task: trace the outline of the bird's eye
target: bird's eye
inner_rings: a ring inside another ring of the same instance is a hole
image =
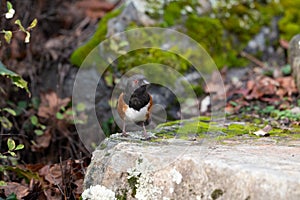
[[[137,79],[133,81],[133,82],[136,86],[139,82]]]

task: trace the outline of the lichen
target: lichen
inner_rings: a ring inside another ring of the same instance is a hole
[[[132,196],[138,199],[139,200],[150,200],[155,199],[159,196],[160,196],[162,192],[160,188],[156,187],[153,183],[153,177],[151,163],[146,159],[142,157],[140,157],[136,160],[136,164],[134,168],[130,169],[128,169],[128,178],[127,176],[128,181],[131,186],[133,193],[132,191]]]
[[[139,200],[150,200],[157,199],[157,197],[161,196],[162,192],[162,190],[158,187],[156,187],[153,183],[153,174],[151,173],[143,173],[138,180],[137,186],[136,195],[135,197]]]
[[[85,200],[100,200],[98,199],[105,200],[116,200],[115,195],[115,193],[111,190],[105,187],[105,186],[100,185],[96,185],[94,186],[90,186],[90,188],[86,189],[82,194],[82,199]]]
[[[171,178],[172,176],[172,181],[176,183],[176,184],[180,184],[182,180],[182,176],[181,173],[176,170],[176,168],[173,168],[170,172]]]

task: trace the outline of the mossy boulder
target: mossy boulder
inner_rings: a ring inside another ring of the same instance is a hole
[[[244,48],[251,37],[259,31],[261,26],[269,24],[274,15],[280,14],[280,6],[274,2],[268,3],[260,3],[249,1],[238,3],[233,3],[229,2],[223,3],[218,3],[212,11],[199,15],[197,8],[199,5],[198,1],[184,0],[186,1],[173,1],[161,6],[154,6],[154,2],[150,1],[149,6],[152,12],[147,14],[157,20],[156,26],[175,29],[186,34],[201,44],[214,59],[218,67],[229,66],[237,66],[244,65],[246,61],[238,56],[241,50]],[[188,71],[190,67],[188,63],[179,59],[177,56],[173,56],[160,50],[143,50],[130,53],[132,59],[128,59],[129,55],[118,59],[118,68],[121,73],[125,65],[127,70],[132,66],[143,64],[143,61],[164,61],[171,66],[177,66],[176,69],[180,71]],[[75,51],[72,55],[71,59],[72,63],[79,66],[90,51],[106,38],[107,30],[107,24],[108,20],[120,14],[122,9],[119,8],[105,16],[100,22],[97,30],[93,37],[84,45]],[[134,28],[144,26],[133,22],[128,25],[127,30]]]

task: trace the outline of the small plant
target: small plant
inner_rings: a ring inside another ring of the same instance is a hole
[[[14,24],[18,26],[18,30],[14,32],[20,31],[25,33],[26,36],[25,37],[24,41],[25,43],[29,43],[30,41],[30,32],[35,26],[36,28],[37,23],[37,19],[34,19],[31,23],[27,28],[24,28],[24,27],[21,22],[20,19],[16,19],[14,22]],[[13,18],[15,13],[15,11],[13,8],[12,4],[8,1],[7,2],[7,13],[5,14],[5,18],[8,20]],[[7,30],[3,29],[0,33],[4,34],[4,38],[7,43],[9,44],[11,41],[13,34],[13,31],[9,30]],[[1,46],[1,42],[0,44]]]
[[[15,157],[17,156],[15,152],[16,151],[20,150],[24,148],[24,145],[22,144],[18,144],[16,147],[15,141],[11,138],[10,137],[7,141],[7,146],[8,150],[6,152],[2,152],[2,154],[0,151],[0,158],[3,159],[7,159],[9,155],[10,156]]]
[[[7,130],[10,130],[12,127],[12,123],[9,119],[8,117],[9,115],[16,116],[16,112],[13,109],[9,108],[2,108],[4,109],[0,109],[0,114],[1,112],[0,119],[0,123],[1,127],[2,127]]]
[[[15,141],[11,138],[10,137],[7,141],[7,148],[8,150],[4,152],[0,152],[0,160],[13,160],[13,158],[17,157],[16,151],[20,150],[24,148],[24,146],[25,145],[21,144],[16,145]],[[6,171],[6,166],[0,165],[0,172],[2,172]],[[5,186],[6,184],[6,182],[2,180],[0,182],[0,186]]]

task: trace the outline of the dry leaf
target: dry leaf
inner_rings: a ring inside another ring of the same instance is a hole
[[[291,76],[287,77],[280,77],[276,79],[279,83],[281,88],[283,88],[283,90],[285,90],[287,95],[290,96],[293,94],[296,94],[298,91],[293,77]]]
[[[45,178],[50,184],[55,185],[60,185],[62,182],[62,173],[61,168],[59,164],[55,164],[51,166],[49,165],[44,166],[41,170],[40,168],[39,172],[40,176],[44,176]]]
[[[51,188],[44,190],[44,193],[47,198],[47,199],[56,200],[60,200],[62,199],[62,195],[58,188]]]
[[[35,141],[31,146],[31,149],[33,152],[40,151],[48,147],[49,147],[52,137],[50,129],[47,129],[43,135],[39,136],[38,135]]]
[[[41,117],[48,118],[55,117],[57,112],[63,107],[67,106],[70,101],[70,98],[60,99],[57,94],[53,91],[49,91],[49,92],[41,94],[41,103],[38,110],[38,116]]]
[[[84,0],[76,3],[76,7],[85,11],[86,16],[87,16],[93,19],[98,19],[104,16],[104,15],[115,7],[115,5],[111,3],[105,1],[93,0]]]
[[[17,199],[21,199],[26,196],[29,192],[29,190],[28,186],[21,185],[20,183],[12,182],[8,182],[6,186],[0,186],[0,189],[4,189],[5,195],[8,196],[12,193],[15,193],[17,197]]]
[[[79,195],[82,194],[83,190],[83,179],[79,179],[74,182],[77,187],[76,186],[75,193]]]

